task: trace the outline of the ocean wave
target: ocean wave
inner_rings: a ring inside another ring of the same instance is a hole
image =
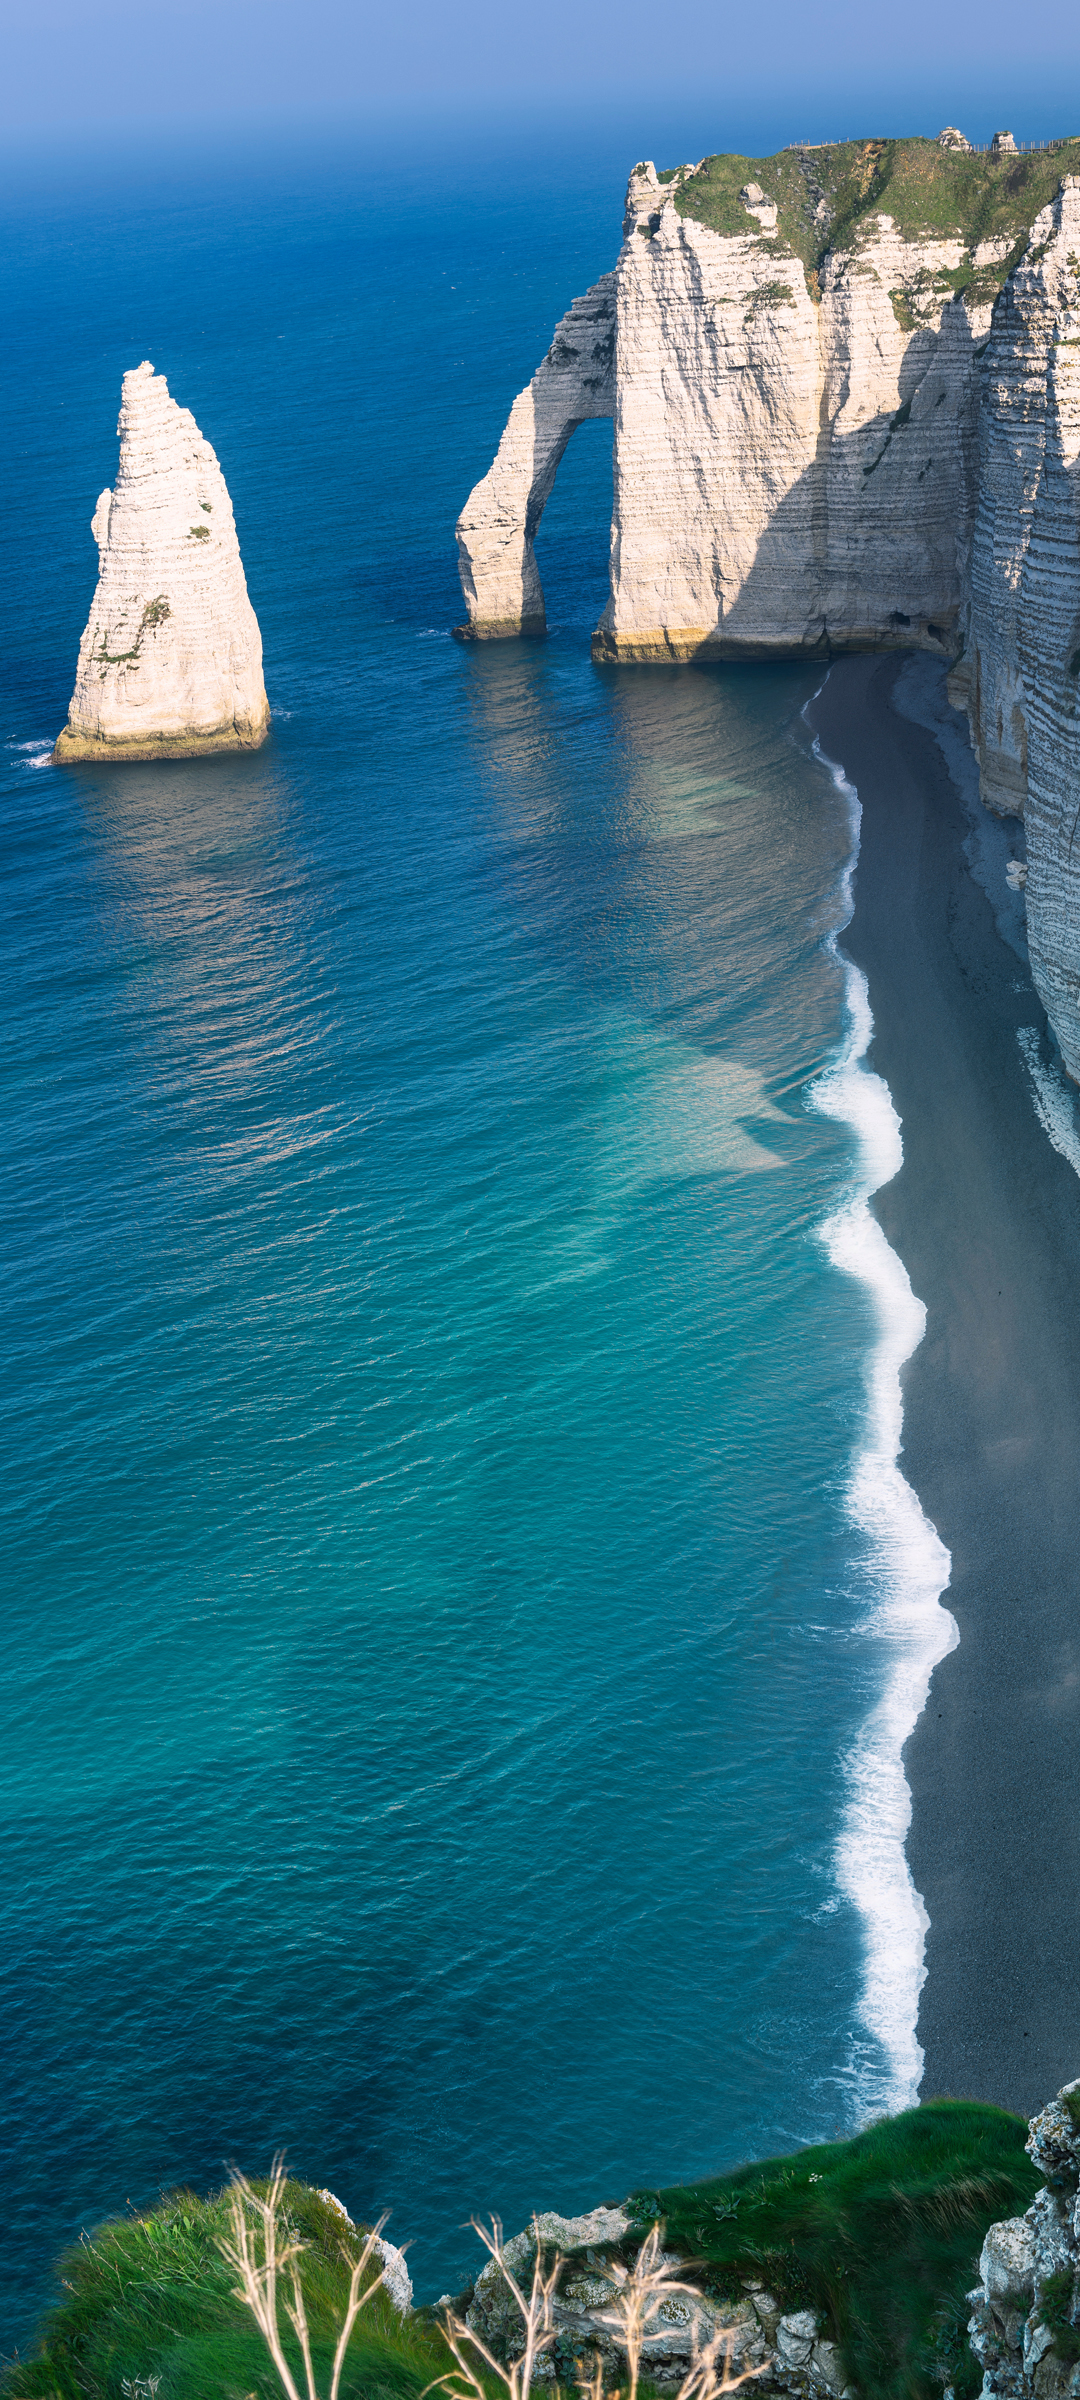
[[[866,1421],[845,1494],[848,1517],[862,1538],[869,1602],[863,1629],[884,1649],[885,1686],[846,1762],[847,1798],[835,1859],[838,1886],[862,1916],[866,1948],[859,2017],[873,2048],[856,2063],[856,2082],[866,2114],[913,2105],[924,2061],[916,2030],[928,1918],[905,1857],[912,1802],[902,1763],[902,1750],[925,1705],[933,1668],[960,1640],[955,1620],[940,1600],[951,1573],[951,1557],[899,1466],[902,1429],[901,1369],[923,1338],[927,1313],[869,1207],[871,1196],[897,1174],[903,1157],[900,1123],[885,1081],[865,1065],[874,1026],[865,976],[839,947],[839,928],[827,938],[844,976],[847,1029],[838,1054],[809,1089],[809,1106],[851,1127],[858,1140],[857,1168],[847,1193],[818,1233],[834,1265],[866,1286],[873,1298],[878,1336],[868,1367]],[[850,919],[861,824],[858,794],[816,741],[812,747],[850,809],[852,848],[843,886],[844,924]]]
[[[7,745],[8,749],[16,754],[18,763],[28,769],[38,769],[44,767],[50,763],[55,745],[53,740],[16,741],[9,738]]]

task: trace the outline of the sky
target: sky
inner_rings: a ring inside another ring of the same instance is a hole
[[[677,0],[452,0],[158,0],[9,0],[4,40],[7,152],[227,129],[238,133],[353,125],[392,145],[440,127],[469,145],[561,119],[565,132],[603,120],[621,151],[672,163],[709,149],[775,147],[782,141],[937,129],[952,121],[978,141],[1005,125],[1024,141],[1080,130],[1080,14],[1069,0],[1046,0],[1037,12],[998,0],[906,0],[902,8],[871,0]]]

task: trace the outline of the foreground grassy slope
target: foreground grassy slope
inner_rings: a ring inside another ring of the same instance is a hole
[[[841,2347],[851,2383],[864,2400],[938,2400],[945,2380],[966,2400],[980,2379],[966,2344],[966,2295],[988,2224],[1025,2209],[1041,2181],[1024,2151],[1026,2120],[976,2104],[937,2102],[874,2125],[854,2139],[804,2150],[687,2187],[637,2193],[630,2209],[642,2231],[662,2216],[668,2245],[690,2260],[691,2279],[717,2297],[736,2298],[748,2281],[766,2285],[784,2310],[811,2308]],[[60,2261],[63,2297],[46,2322],[38,2355],[12,2365],[0,2380],[0,2400],[149,2400],[152,2378],[160,2378],[153,2400],[281,2400],[271,2363],[216,2244],[226,2225],[228,2196],[179,2192],[147,2215],[107,2222]],[[416,2400],[450,2362],[437,2325],[423,2311],[403,2322],[381,2292],[360,2316],[343,2379],[343,2400]],[[303,2276],[319,2389],[323,2389],[358,2241],[316,2191],[294,2182],[286,2186],[287,2218],[306,2245]],[[621,2246],[632,2256],[636,2235]]]
[[[701,2289],[734,2297],[749,2280],[765,2284],[786,2310],[811,2308],[841,2347],[851,2384],[869,2400],[930,2400],[948,2380],[961,2396],[976,2391],[982,2378],[966,2342],[967,2300],[984,2234],[994,2220],[1024,2212],[1042,2180],[1024,2151],[1027,2120],[984,2105],[939,2100],[878,2123],[848,2142],[817,2146],[688,2187],[638,2193],[633,2204],[634,2219],[644,2227],[658,2214],[666,2221],[668,2245],[694,2258]]]
[[[151,2379],[161,2378],[154,2400],[282,2400],[281,2387],[250,2313],[231,2293],[235,2280],[216,2245],[227,2224],[228,2194],[204,2198],[178,2191],[148,2215],[106,2223],[59,2262],[65,2296],[47,2319],[40,2355],[9,2367],[0,2388],[9,2400],[148,2400]],[[429,2319],[402,2320],[380,2290],[361,2313],[342,2379],[342,2400],[414,2400],[450,2363],[440,2335]],[[326,2392],[337,2329],[348,2291],[349,2267],[361,2244],[317,2192],[300,2183],[286,2185],[287,2217],[308,2246],[303,2262],[303,2280],[318,2387]],[[303,2387],[299,2349],[290,2334],[284,2346]]]
[[[943,151],[931,139],[879,140],[785,150],[764,159],[725,154],[705,159],[697,171],[677,184],[676,209],[721,233],[745,233],[753,227],[738,196],[745,183],[755,180],[778,208],[777,241],[800,257],[809,274],[819,270],[828,251],[851,244],[867,216],[887,212],[904,234],[955,234],[970,252],[990,240],[1008,242],[1008,254],[993,266],[977,269],[970,258],[956,288],[977,280],[995,292],[1022,253],[1033,219],[1055,194],[1063,175],[1080,173],[1079,136],[1033,154],[996,156]],[[680,170],[666,170],[662,180],[671,181]]]

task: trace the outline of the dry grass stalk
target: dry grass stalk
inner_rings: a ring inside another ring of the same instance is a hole
[[[238,2170],[232,2170],[231,2237],[218,2242],[223,2255],[240,2279],[234,2295],[252,2310],[288,2399],[301,2400],[301,2395],[283,2349],[279,2312],[280,2304],[296,2335],[303,2360],[307,2400],[319,2400],[314,2374],[309,2332],[298,2265],[305,2244],[291,2237],[283,2216],[282,2201],[286,2178],[283,2153],[275,2157],[265,2197],[260,2196]],[[384,2279],[385,2265],[364,2289],[360,2288],[386,2219],[384,2215],[368,2235],[358,2258],[351,2264],[350,2289],[334,2355],[329,2400],[338,2400],[342,2368],[357,2316]],[[287,2272],[291,2295],[279,2295],[278,2282]]]
[[[535,2364],[554,2343],[553,2300],[563,2259],[557,2254],[545,2274],[540,2234],[534,2217],[533,2232],[536,2248],[531,2289],[526,2297],[507,2261],[499,2219],[493,2219],[490,2230],[474,2218],[471,2222],[509,2286],[523,2320],[526,2344],[520,2357],[506,2366],[496,2359],[478,2334],[448,2308],[444,2313],[444,2331],[456,2366],[427,2390],[445,2387],[450,2400],[489,2400],[479,2361],[501,2382],[511,2400],[528,2400]],[[595,2311],[598,2322],[611,2330],[627,2358],[629,2389],[605,2396],[602,2359],[597,2358],[592,2375],[577,2377],[583,2400],[638,2400],[641,2366],[651,2344],[663,2340],[670,2326],[657,2322],[664,2303],[678,2294],[700,2304],[701,2296],[694,2286],[678,2279],[674,2265],[662,2256],[660,2225],[653,2225],[631,2268],[609,2259],[603,2271],[619,2287],[610,2309]],[[696,2320],[692,2332],[691,2364],[673,2400],[719,2400],[764,2373],[771,2362],[737,2372],[732,2372],[733,2329],[722,2327],[702,2346]]]
[[[661,2246],[661,2227],[654,2223],[630,2269],[617,2260],[609,2261],[605,2271],[619,2288],[611,2309],[596,2312],[600,2322],[610,2326],[627,2357],[629,2388],[625,2400],[637,2400],[642,2359],[651,2344],[663,2340],[667,2329],[658,2319],[665,2302],[678,2294],[700,2305],[701,2296],[694,2286],[677,2277],[675,2263],[665,2260]],[[674,2400],[717,2400],[764,2373],[767,2365],[732,2373],[733,2331],[720,2327],[706,2344],[700,2345],[697,2318],[692,2329],[691,2363]],[[624,2400],[621,2392],[613,2400]]]
[[[535,2217],[532,2224],[536,2246],[531,2287],[526,2297],[506,2257],[500,2219],[493,2217],[490,2228],[474,2217],[470,2222],[508,2284],[523,2320],[525,2339],[522,2355],[505,2366],[497,2360],[480,2337],[447,2307],[443,2316],[443,2330],[455,2362],[454,2368],[425,2389],[446,2388],[450,2400],[490,2400],[477,2359],[503,2384],[511,2400],[528,2400],[536,2361],[551,2347],[555,2332],[551,2305],[563,2259],[556,2253],[551,2267],[544,2272],[542,2246]]]

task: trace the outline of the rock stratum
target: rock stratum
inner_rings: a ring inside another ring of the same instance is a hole
[[[981,154],[949,127],[937,139],[797,147],[760,161],[722,155],[660,174],[646,161],[631,174],[619,262],[563,317],[546,358],[514,404],[493,465],[466,502],[457,530],[468,640],[543,634],[546,618],[534,540],[564,447],[578,423],[608,414],[615,423],[609,597],[592,648],[600,662],[828,657],[842,651],[923,647],[953,664],[952,695],[967,707],[987,805],[1026,818],[1028,915],[1034,977],[1071,1074],[1080,1080],[1080,139],[1021,155],[1007,133]]]
[[[259,627],[247,591],[230,498],[215,454],[190,414],[170,396],[166,380],[145,362],[124,375],[118,431],[121,445],[116,487],[101,494],[91,525],[100,551],[98,584],[82,641],[69,718],[54,751],[56,762],[136,760],[196,756],[259,746],[269,730]]]

